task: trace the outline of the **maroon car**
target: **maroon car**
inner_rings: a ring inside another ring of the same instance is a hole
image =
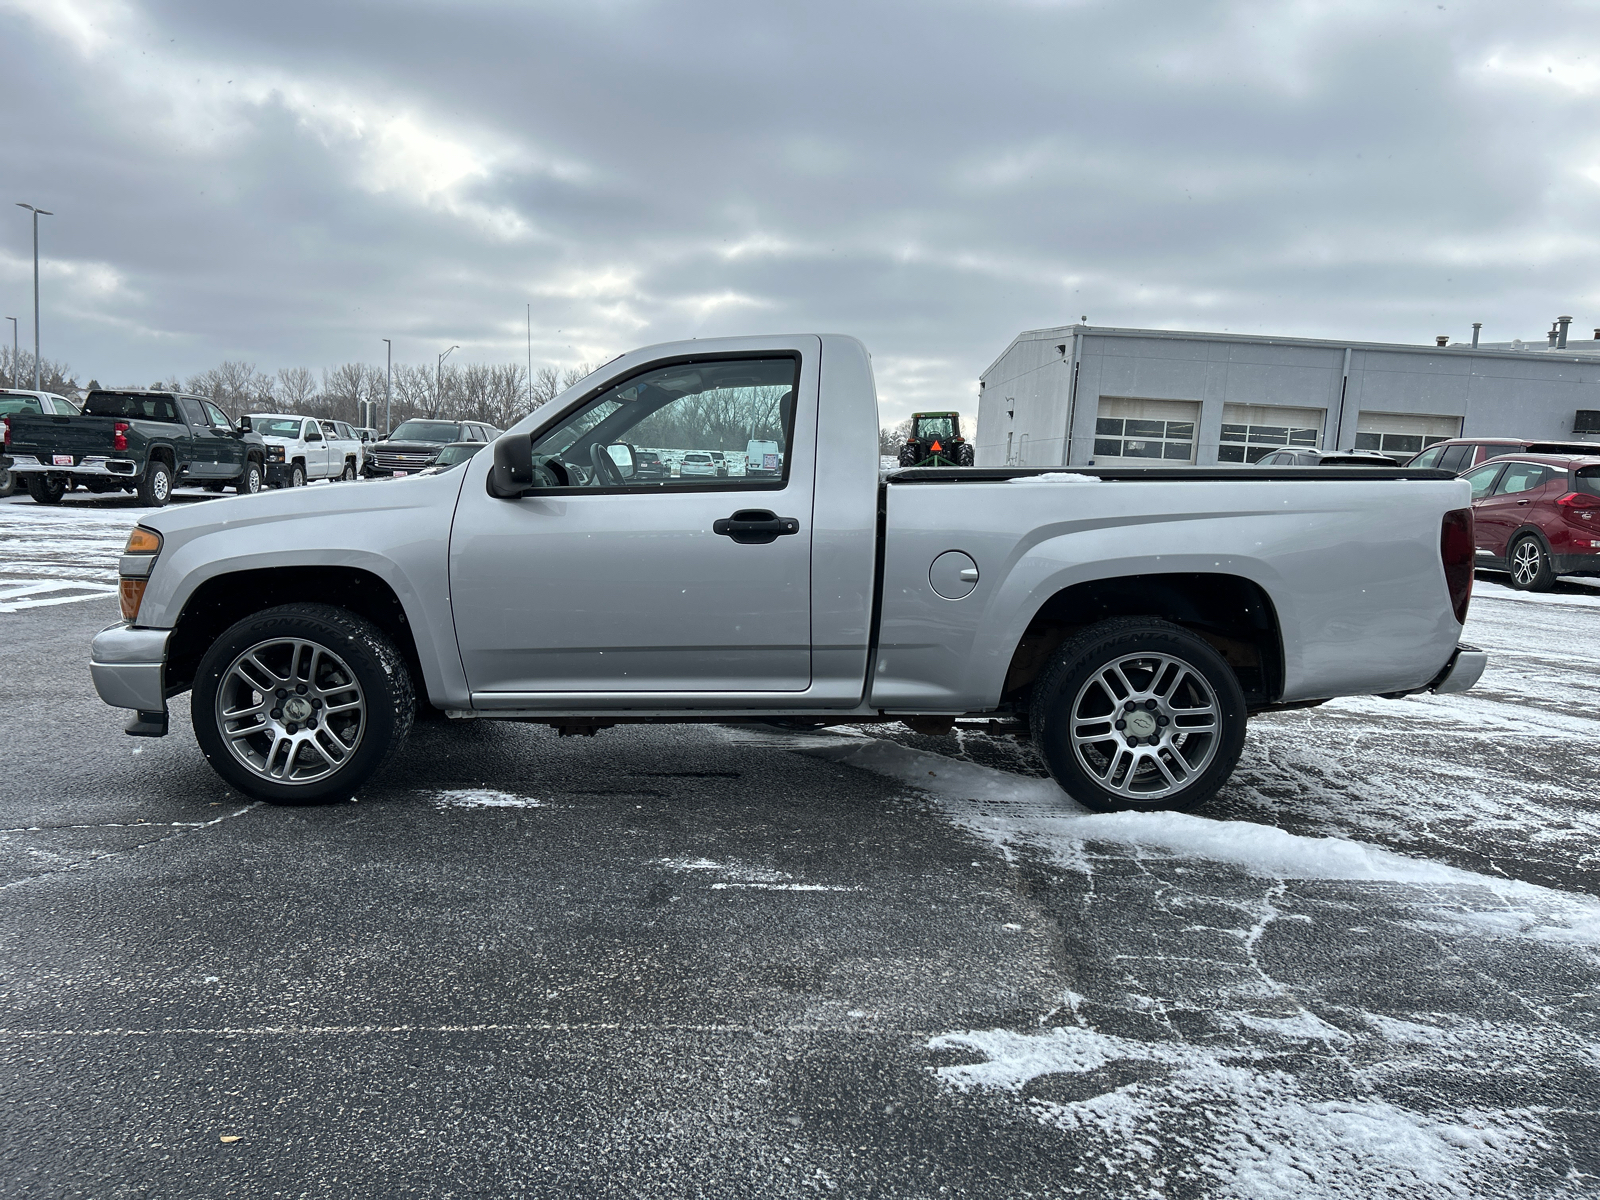
[[[1544,441],[1504,437],[1462,437],[1435,442],[1403,463],[1408,467],[1437,468],[1461,473],[1488,460],[1514,454],[1600,454],[1600,443],[1586,443],[1579,441]]]
[[[1518,454],[1498,457],[1461,475],[1471,483],[1478,568],[1508,572],[1512,586],[1520,590],[1549,591],[1558,575],[1600,575],[1600,454]]]

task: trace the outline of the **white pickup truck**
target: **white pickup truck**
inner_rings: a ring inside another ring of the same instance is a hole
[[[348,798],[405,738],[420,699],[454,719],[518,719],[585,735],[618,723],[787,719],[826,724],[902,720],[927,730],[979,716],[1031,738],[1063,789],[1098,809],[1191,807],[1213,795],[1236,766],[1250,714],[1350,695],[1466,690],[1486,659],[1459,641],[1470,595],[1474,550],[1467,484],[1442,471],[1365,468],[907,469],[879,475],[877,402],[868,353],[856,339],[832,335],[705,340],[648,347],[617,358],[517,424],[486,452],[448,473],[317,495],[283,491],[164,511],[135,529],[121,564],[124,621],[95,638],[91,670],[102,700],[137,712],[127,732],[158,737],[167,731],[166,699],[191,688],[192,727],[209,762],[236,789],[280,804]],[[684,444],[735,453],[754,440],[778,444],[777,474],[638,478],[633,446]]]

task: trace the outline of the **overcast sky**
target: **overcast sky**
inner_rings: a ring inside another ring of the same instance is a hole
[[[1558,313],[1600,326],[1600,15],[1593,4],[956,2],[456,2],[0,0],[1,128],[0,303],[32,329],[28,202],[43,206],[43,352],[109,384],[188,374],[232,357],[264,368],[383,360],[382,337],[394,338],[397,361],[421,363],[455,342],[463,360],[523,361],[526,303],[532,303],[534,365],[596,363],[637,345],[692,336],[809,330],[854,333],[873,351],[887,421],[920,407],[975,407],[976,378],[1020,330],[1073,322],[1429,343],[1435,335],[1538,338]]]

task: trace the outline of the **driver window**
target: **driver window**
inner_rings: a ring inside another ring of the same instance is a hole
[[[724,360],[654,368],[609,388],[533,446],[535,463],[544,463],[566,486],[632,490],[781,488],[786,484],[800,362],[795,356]],[[628,472],[629,453],[622,446],[631,446],[634,470]]]
[[[209,401],[202,401],[202,406],[210,420],[211,425],[220,431],[233,432],[233,427],[231,421],[216,405]]]
[[[1471,500],[1480,500],[1488,496],[1495,480],[1503,468],[1503,464],[1492,463],[1478,468],[1463,476],[1471,486]]]

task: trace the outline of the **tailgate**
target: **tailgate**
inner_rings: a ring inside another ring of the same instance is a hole
[[[11,454],[32,454],[46,464],[54,454],[71,454],[76,461],[86,454],[107,455],[112,453],[114,428],[120,419],[112,417],[23,414],[11,416]]]

